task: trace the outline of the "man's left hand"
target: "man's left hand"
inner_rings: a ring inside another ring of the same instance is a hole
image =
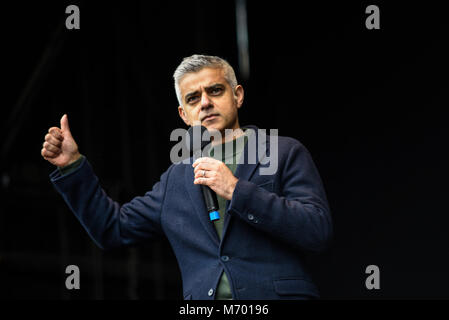
[[[218,195],[226,199],[227,200],[231,200],[236,185],[238,180],[233,174],[229,168],[221,161],[217,160],[213,158],[206,157],[202,157],[197,159],[193,164],[195,177],[194,184],[200,184],[209,186]]]

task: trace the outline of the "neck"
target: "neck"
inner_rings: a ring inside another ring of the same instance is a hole
[[[226,135],[224,129],[221,133],[222,138],[221,139],[216,141],[213,138],[212,145],[213,146],[214,146],[228,142],[236,139],[244,134],[244,131],[239,127],[233,129]]]

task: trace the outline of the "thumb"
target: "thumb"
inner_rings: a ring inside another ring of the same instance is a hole
[[[64,132],[69,132],[70,134],[70,131],[68,119],[67,114],[64,114],[61,119],[60,121],[61,129]]]

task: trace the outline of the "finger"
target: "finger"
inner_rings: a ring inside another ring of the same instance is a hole
[[[199,163],[194,169],[194,173],[196,173],[203,170],[210,171],[214,169],[214,168],[213,164],[207,163]]]
[[[203,171],[200,172],[199,172],[195,175],[194,179],[201,178],[208,179],[208,181],[216,180],[217,176],[218,177],[216,172],[210,171],[205,171],[205,173],[203,176]]]
[[[209,182],[207,178],[204,178],[200,177],[198,179],[197,177],[194,181],[194,184],[209,185],[210,182]]]
[[[195,173],[195,178],[208,178],[211,174],[211,172],[210,171],[200,170],[199,171]]]
[[[51,134],[47,134],[45,137],[45,141],[59,148],[60,146],[61,148],[62,142],[62,141],[56,138],[52,135]]]
[[[44,142],[43,146],[44,148],[45,149],[52,152],[52,153],[59,154],[61,151],[61,149],[47,142]]]
[[[197,163],[214,163],[218,161],[218,160],[215,159],[210,157],[200,157],[202,158],[198,158],[194,163],[194,164]]]
[[[209,157],[200,157],[202,158],[198,158],[192,165],[194,167],[195,167],[200,163],[214,163],[219,160],[217,160]]]
[[[64,114],[61,119],[60,121],[61,129],[61,130],[70,132],[69,124],[68,119],[68,118],[67,114]]]
[[[45,160],[46,159],[49,158],[49,159],[57,157],[58,155],[44,148],[41,149],[41,154]]]
[[[52,127],[49,129],[49,133],[52,135],[57,139],[62,141],[63,139],[63,135],[61,131],[62,130],[56,127]]]

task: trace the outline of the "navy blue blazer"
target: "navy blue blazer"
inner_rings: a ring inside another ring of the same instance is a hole
[[[184,299],[214,299],[217,285],[224,270],[227,274],[234,299],[295,299],[320,296],[305,263],[305,254],[320,252],[326,248],[332,236],[332,222],[324,189],[318,172],[308,151],[297,139],[278,136],[278,171],[271,175],[261,175],[260,167],[269,165],[261,163],[262,157],[255,163],[238,164],[235,174],[238,180],[232,199],[226,202],[226,212],[221,242],[206,210],[200,186],[193,184],[194,172],[191,164],[177,163],[171,165],[149,192],[121,205],[109,198],[102,188],[89,162],[85,159],[75,171],[63,176],[56,170],[50,176],[52,182],[95,243],[103,249],[107,249],[136,244],[165,235],[174,251],[182,276]],[[262,138],[266,143],[261,147],[257,144],[257,154],[270,154],[270,135],[255,136],[258,142]],[[244,150],[245,159],[248,159],[248,142]],[[256,126],[246,126],[251,129],[258,130]]]

